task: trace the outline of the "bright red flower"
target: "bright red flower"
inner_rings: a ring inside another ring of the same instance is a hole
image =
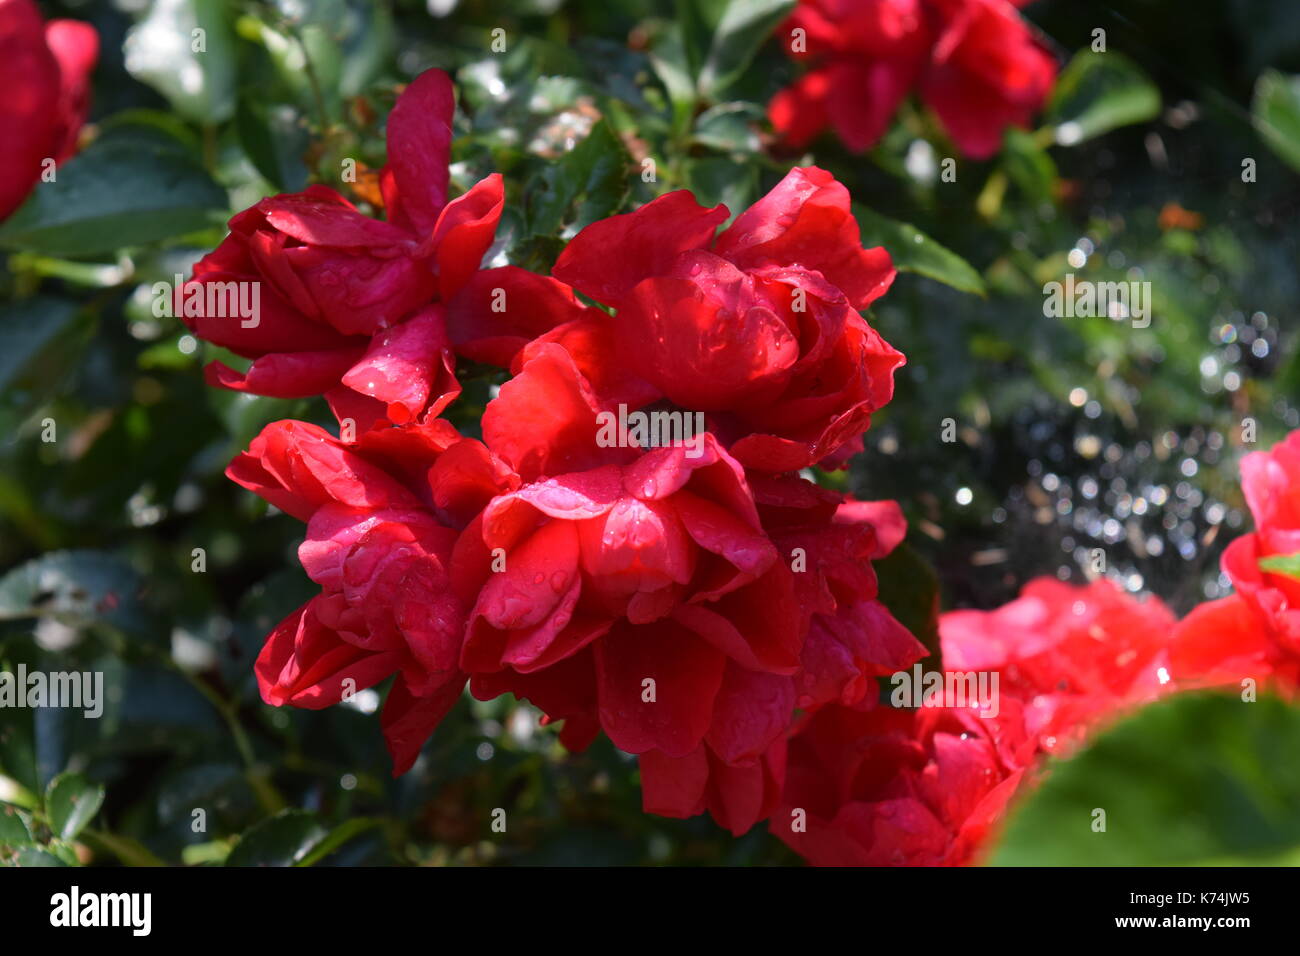
[[[1044,754],[1066,755],[1106,722],[1174,689],[1167,666],[1173,615],[1154,597],[1140,602],[1106,580],[1077,588],[1047,577],[1028,583],[1019,598],[993,611],[954,611],[940,617],[944,672],[997,674],[995,713],[942,701],[946,706],[850,708],[836,702],[797,726],[788,744],[786,787],[771,824],[774,834],[816,865],[962,865],[977,861],[1013,796],[1034,779]]]
[[[494,495],[513,486],[511,475],[476,441],[463,439],[445,421],[365,432],[356,444],[346,445],[316,426],[285,420],[269,425],[229,467],[228,476],[307,524],[307,537],[298,552],[304,568],[322,592],[284,620],[270,635],[255,668],[265,702],[317,709],[329,706],[396,673],[401,674],[384,706],[383,724],[397,774],[409,768],[428,734],[454,703],[466,681],[458,665],[467,610],[452,591],[450,559],[461,530]]]
[[[715,238],[716,229],[728,216],[725,206],[705,209],[685,190],[667,194],[631,213],[592,223],[570,242],[552,270],[558,278],[617,311],[614,319],[593,315],[555,328],[540,340],[563,343],[576,357],[591,354],[581,365],[593,382],[615,363],[620,398],[645,403],[660,397],[677,406],[706,413],[709,428],[745,467],[776,472],[796,470],[820,461],[834,466],[857,447],[873,413],[892,397],[892,374],[904,359],[857,314],[887,290],[896,272],[883,248],[863,249],[846,189],[826,171],[798,167]]]
[[[98,35],[90,24],[69,20],[53,20],[45,24],[36,5],[29,0],[0,0],[0,85],[5,91],[0,107],[0,140],[5,143],[0,165],[0,221],[16,210],[39,180],[48,159],[60,163],[75,152],[77,138],[88,112],[90,75],[98,58]]]
[[[861,697],[862,670],[898,657],[909,663],[924,650],[880,607],[868,561],[894,545],[903,531],[896,509],[861,503],[843,504],[801,478],[765,478],[757,503],[744,469],[706,432],[697,444],[650,448],[602,447],[597,438],[598,396],[568,351],[549,341],[531,348],[521,370],[489,405],[482,422],[485,441],[522,479],[519,489],[496,497],[460,538],[453,560],[458,593],[473,603],[461,662],[476,696],[485,699],[507,692],[532,700],[552,720],[563,720],[565,745],[580,749],[601,729],[626,752],[641,754],[646,809],[669,816],[690,816],[708,808],[721,824],[741,834],[770,811],[780,793],[783,739],[799,697]],[[804,657],[804,638],[813,619],[819,620],[818,655]],[[806,548],[806,560],[790,561],[795,546]]]
[[[793,45],[794,29],[803,29],[803,50],[791,49],[792,55],[811,59],[815,66],[771,101],[768,112],[774,126],[792,148],[802,148],[827,126],[833,126],[848,148],[861,152],[879,142],[903,98],[913,87],[933,110],[962,154],[983,160],[998,152],[1007,126],[1026,126],[1045,101],[1055,77],[1055,63],[1010,2],[995,0],[802,0],[784,31]]]
[[[789,741],[785,795],[770,824],[773,833],[810,863],[822,866],[916,866],[961,865],[973,862],[1020,785],[1024,771],[1007,767],[999,758],[996,746],[966,712],[943,708],[905,710],[883,707],[862,711],[832,705],[811,716]]]
[[[1001,707],[1011,721],[1019,709],[1025,735],[1039,753],[1066,754],[1101,722],[1172,691],[1169,650],[1175,618],[1165,605],[1152,595],[1140,601],[1105,579],[1077,588],[1046,576],[1026,583],[1018,599],[991,611],[962,610],[949,612],[940,617],[941,650],[944,670],[960,672],[998,671]]]
[[[454,93],[446,73],[429,69],[403,91],[387,122],[389,159],[380,178],[389,221],[367,218],[334,190],[317,184],[300,193],[267,198],[230,219],[230,236],[194,267],[194,277],[176,296],[176,309],[196,335],[254,361],[245,374],[214,361],[206,371],[212,385],[282,398],[325,394],[340,420],[351,419],[361,432],[377,423],[431,420],[458,395],[453,349],[508,364],[513,354],[501,336],[513,335],[514,348],[557,322],[583,313],[569,290],[553,280],[513,267],[477,272],[492,239],[504,204],[501,176],[493,174],[450,203],[446,198]],[[206,297],[225,303],[225,283],[258,284],[258,316],[235,316],[229,307],[210,309]]]
[[[877,686],[873,677],[910,666],[928,652],[877,600],[877,583],[869,560],[886,556],[904,538],[905,524],[896,502],[851,502],[804,479],[756,475],[751,478],[764,527],[792,568],[801,619],[800,630],[806,632],[798,670],[791,677],[738,687],[749,697],[774,696],[781,706],[767,712],[770,729],[789,724],[792,704],[805,712],[832,703],[867,709],[875,705]],[[786,741],[783,735],[738,757],[714,746],[711,740],[680,759],[653,750],[640,758],[644,807],[649,812],[672,817],[688,817],[707,810],[718,823],[738,836],[770,815],[780,800],[785,778]],[[756,708],[752,699],[746,714],[739,699],[733,706],[736,713],[753,722]]]
[[[1284,686],[1300,687],[1300,580],[1291,575],[1261,568],[1261,560],[1300,554],[1300,431],[1293,432],[1268,452],[1252,452],[1243,458],[1241,466],[1243,490],[1257,530],[1234,540],[1223,553],[1222,568],[1236,589],[1235,595],[1197,607],[1179,626],[1173,661],[1177,678],[1200,683],[1238,683],[1243,679],[1276,677]]]

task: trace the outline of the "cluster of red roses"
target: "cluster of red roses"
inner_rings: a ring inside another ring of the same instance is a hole
[[[57,19],[45,23],[32,0],[0,0],[0,87],[6,91],[0,106],[0,139],[5,144],[0,154],[0,221],[17,209],[52,164],[61,162],[75,151],[77,139],[89,107],[89,77],[98,57],[98,35],[90,25],[79,21]]]
[[[1011,125],[1025,126],[1045,101],[1056,75],[1055,61],[1016,10],[1024,0],[812,0],[802,0],[781,33],[787,52],[813,66],[769,103],[769,116],[777,132],[794,148],[802,148],[829,125],[852,150],[868,150],[882,137],[902,100],[914,87],[935,113],[960,152],[974,159],[986,159],[1000,150],[1004,130]]]
[[[1042,754],[1066,752],[1101,722],[1177,687],[1277,676],[1289,687],[1296,679],[1300,629],[1289,610],[1300,583],[1259,569],[1259,557],[1300,551],[1300,435],[1269,455],[1246,458],[1246,491],[1261,531],[1234,544],[1224,562],[1241,595],[1201,608],[1180,625],[1158,600],[1137,601],[1106,581],[1081,589],[1043,578],[996,612],[954,611],[940,621],[945,669],[1001,676],[996,715],[956,706],[884,707],[877,679],[913,666],[927,651],[880,603],[871,562],[891,552],[906,532],[896,503],[853,501],[800,475],[807,466],[840,467],[859,448],[872,413],[888,401],[901,357],[859,315],[895,276],[886,251],[863,249],[845,188],[820,168],[797,168],[721,233],[729,211],[703,208],[684,190],[585,228],[568,244],[548,278],[513,266],[480,270],[505,202],[498,175],[447,201],[453,91],[446,74],[429,70],[404,90],[388,121],[389,161],[381,176],[386,222],[365,215],[326,186],[266,199],[231,219],[229,238],[197,264],[187,289],[259,283],[258,316],[186,315],[193,332],[252,361],[245,373],[212,363],[211,383],[268,396],[324,395],[339,422],[339,435],[300,421],[273,422],[228,468],[230,477],[308,525],[299,559],[321,592],[272,631],[255,669],[266,702],[321,709],[395,675],[381,718],[397,774],[405,771],[465,687],[482,700],[508,693],[535,703],[575,750],[601,733],[640,759],[645,809],[673,817],[707,811],[736,834],[771,816],[773,832],[813,863],[956,864],[974,860],[1010,799],[1033,779]],[[495,365],[510,374],[481,417],[482,441],[463,435],[440,414],[457,399],[464,363]],[[640,415],[687,423],[660,444],[633,430],[610,442],[603,422]]]
[[[484,700],[507,692],[534,701],[576,749],[603,730],[620,749],[640,755],[647,809],[680,817],[708,810],[738,834],[768,815],[781,795],[786,734],[797,709],[873,700],[876,676],[913,664],[925,650],[880,604],[870,561],[894,548],[905,530],[896,504],[851,501],[797,474],[811,465],[837,466],[858,448],[872,413],[889,400],[901,357],[858,314],[888,288],[895,274],[887,252],[863,248],[846,189],[820,168],[797,169],[725,229],[726,208],[702,208],[687,191],[670,192],[632,213],[593,223],[572,239],[547,278],[512,266],[479,270],[503,207],[502,180],[493,175],[449,203],[445,192],[454,92],[445,73],[429,70],[404,90],[387,123],[389,161],[381,176],[387,221],[370,219],[326,186],[266,199],[231,219],[229,238],[197,264],[187,289],[259,282],[259,315],[186,315],[194,333],[253,361],[246,372],[210,364],[210,382],[275,397],[323,394],[340,422],[339,437],[300,421],[274,422],[228,468],[231,478],[308,524],[300,561],[322,592],[275,628],[255,668],[267,702],[321,708],[396,674],[381,720],[398,773],[404,771],[465,686]],[[497,365],[511,373],[481,417],[482,441],[462,436],[440,413],[458,396],[457,361]],[[610,442],[601,417],[640,415],[678,424],[669,441],[651,445],[635,429]],[[605,308],[581,304],[574,289]]]

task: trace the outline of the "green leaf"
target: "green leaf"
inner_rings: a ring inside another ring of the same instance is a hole
[[[315,814],[291,808],[262,821],[245,832],[227,858],[226,866],[266,866],[285,867],[297,865],[307,858],[309,853],[326,838],[327,833]]]
[[[1067,146],[1093,138],[1118,127],[1145,122],[1157,116],[1162,105],[1159,90],[1142,69],[1122,54],[1114,52],[1096,53],[1086,49],[1075,55],[1058,79],[1047,114],[1056,129],[1056,142]]]
[[[21,208],[0,227],[0,246],[53,255],[80,256],[148,243],[204,228],[214,222],[214,213],[227,207],[226,195],[205,171],[191,161],[178,145],[166,145],[157,137],[119,135],[97,142],[57,170],[56,181],[39,185]]]
[[[1036,203],[1052,202],[1057,175],[1056,166],[1048,152],[1040,144],[1035,136],[1022,130],[1012,127],[1007,130],[1001,159],[1003,167],[1012,181],[1023,191],[1026,197]]]
[[[535,179],[528,195],[529,226],[531,235],[551,235],[567,225],[577,229],[611,214],[619,207],[629,188],[630,156],[607,122],[602,120],[593,127],[589,135],[573,149],[548,167]]]
[[[688,161],[685,166],[687,180],[698,201],[707,207],[721,203],[726,205],[733,218],[750,205],[756,199],[759,185],[757,168],[749,164],[739,164],[729,158],[713,156]]]
[[[18,808],[6,803],[0,803],[0,850],[21,848],[27,846],[35,846],[36,843],[32,828],[30,815]]]
[[[775,28],[794,8],[795,0],[729,0],[718,22],[710,48],[699,70],[697,88],[702,96],[712,99],[740,76]]]
[[[1276,555],[1260,559],[1259,566],[1264,571],[1285,575],[1300,580],[1300,553],[1288,555]]]
[[[1261,74],[1256,83],[1252,105],[1252,117],[1255,128],[1268,145],[1293,169],[1300,171],[1300,75],[1287,76],[1274,70],[1268,70]]]
[[[964,292],[985,296],[985,285],[980,273],[962,258],[911,225],[883,217],[863,207],[855,206],[855,214],[861,227],[863,246],[881,245],[888,251],[898,271],[916,273],[943,283]]]
[[[991,862],[997,865],[1183,865],[1227,858],[1265,862],[1300,844],[1300,761],[1300,710],[1268,696],[1251,703],[1230,695],[1183,693],[1151,705],[1105,733],[1072,759],[1053,764],[1045,780],[1013,814]],[[1105,832],[1093,831],[1095,809],[1105,810]]]
[[[295,864],[301,867],[312,866],[336,851],[346,843],[362,833],[384,824],[384,820],[376,818],[353,818],[334,828]]]
[[[153,88],[171,103],[176,112],[190,121],[203,125],[218,124],[230,118],[234,109],[234,84],[236,61],[234,34],[227,17],[225,0],[154,0],[147,16],[130,29],[123,46],[125,68],[134,78]]]
[[[683,30],[674,23],[658,32],[648,59],[667,92],[671,108],[673,129],[678,132],[688,131],[694,107],[695,95],[694,79],[682,35]]]
[[[756,124],[762,121],[764,113],[756,104],[740,102],[731,102],[717,105],[703,112],[696,121],[693,136],[696,143],[719,151],[735,153],[757,153],[760,147]]]
[[[79,774],[66,772],[58,775],[48,785],[45,797],[46,812],[51,829],[57,838],[64,840],[73,840],[91,821],[102,805],[105,793],[104,786],[92,783]]]
[[[18,411],[30,409],[57,392],[67,375],[79,360],[92,332],[93,324],[88,317],[80,317],[76,303],[42,296],[25,300],[0,310],[0,397],[0,408]]]

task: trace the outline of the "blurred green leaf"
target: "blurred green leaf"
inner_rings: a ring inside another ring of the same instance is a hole
[[[1300,845],[1300,763],[1293,758],[1300,749],[1300,709],[1267,696],[1249,704],[1236,696],[1182,693],[1152,705],[1099,736],[1088,748],[1071,759],[1050,765],[1048,776],[1014,813],[992,859],[993,865],[1195,865],[1228,856],[1263,862]],[[1105,832],[1093,831],[1094,809],[1105,810]]]
[[[64,867],[70,865],[51,853],[43,849],[27,847],[19,849],[13,858],[9,861],[7,865],[18,867]]]
[[[45,798],[46,812],[51,829],[57,838],[64,840],[73,840],[90,822],[99,810],[104,800],[105,790],[101,784],[92,783],[79,774],[64,772],[55,777],[47,787]]]
[[[1035,136],[1013,127],[1006,131],[1004,148],[1001,156],[1002,164],[1010,178],[1025,194],[1028,199],[1037,203],[1053,201],[1053,191],[1057,178],[1056,166],[1048,152],[1040,144]]]
[[[180,149],[159,144],[155,139],[121,135],[99,141],[58,169],[56,181],[39,185],[24,205],[0,227],[0,245],[53,255],[80,256],[152,242],[199,229],[211,224],[214,213],[227,207],[226,195],[205,171],[187,159]]]
[[[1140,67],[1122,54],[1111,51],[1101,53],[1085,50],[1076,54],[1058,78],[1047,113],[1048,118],[1055,127],[1056,143],[1068,146],[1096,137],[1118,127],[1145,122],[1159,115],[1161,99],[1159,90]]]
[[[717,24],[708,53],[704,57],[699,70],[697,88],[704,97],[712,99],[740,76],[775,28],[795,7],[795,0],[729,0]]]
[[[0,850],[17,848],[36,845],[29,814],[7,803],[0,803]]]
[[[962,291],[982,296],[986,293],[982,277],[970,264],[911,225],[886,218],[860,206],[855,206],[854,211],[861,228],[863,245],[869,247],[879,245],[888,251],[896,268],[900,271],[917,273]]]
[[[735,153],[753,153],[759,150],[759,140],[755,125],[764,118],[764,111],[756,104],[740,102],[730,102],[716,105],[705,111],[696,120],[693,137],[697,143],[719,151]]]
[[[287,867],[299,864],[326,838],[327,832],[313,813],[301,810],[289,809],[260,822],[244,833],[225,861],[227,866],[264,866]]]
[[[234,82],[236,63],[234,34],[227,19],[229,6],[221,0],[154,0],[146,16],[129,31],[123,47],[126,69],[138,80],[154,88],[186,119],[202,125],[211,125],[227,121],[234,112]]]
[[[1252,117],[1255,128],[1276,154],[1295,170],[1300,171],[1300,75],[1287,76],[1272,69],[1261,74],[1256,83],[1252,105]]]
[[[139,577],[124,558],[104,552],[84,550],[47,553],[7,573],[0,580],[0,620],[22,618],[53,614],[65,623],[75,626],[102,620],[123,629],[136,624],[136,595],[140,587]]]
[[[1282,574],[1293,578],[1300,579],[1300,553],[1288,555],[1276,555],[1260,559],[1259,566],[1262,570]]]
[[[329,856],[360,834],[383,825],[384,820],[373,818],[353,818],[334,828],[297,862],[297,866],[305,867],[312,866]]]
[[[22,416],[59,391],[81,358],[93,330],[93,319],[80,313],[77,303],[45,296],[38,296],[0,309],[0,396],[0,409]]]

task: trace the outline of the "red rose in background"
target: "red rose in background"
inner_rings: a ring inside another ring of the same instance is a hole
[[[1027,583],[1019,598],[993,611],[953,611],[940,617],[944,672],[998,674],[994,714],[976,707],[930,706],[918,708],[826,706],[796,728],[788,743],[786,787],[771,824],[774,833],[808,860],[817,865],[960,865],[975,862],[995,830],[1011,797],[1034,779],[1044,754],[1066,755],[1107,721],[1173,690],[1167,663],[1174,616],[1154,597],[1140,602],[1106,580],[1077,588],[1047,577]]]
[[[769,106],[769,116],[776,130],[790,147],[801,150],[829,125],[852,151],[864,151],[878,142],[905,96],[915,86],[933,41],[919,0],[803,0],[779,33],[787,50],[794,57],[812,62],[812,67],[790,87],[775,95]],[[794,30],[803,30],[801,44],[793,45]]]
[[[660,397],[679,407],[705,412],[710,429],[745,467],[775,472],[796,470],[821,461],[834,467],[856,449],[873,413],[892,397],[893,373],[904,359],[857,314],[887,290],[895,274],[889,255],[881,248],[863,249],[846,188],[827,172],[813,167],[793,169],[778,185],[715,237],[728,212],[724,206],[704,209],[687,190],[667,194],[630,213],[591,224],[570,242],[552,270],[559,279],[617,311],[613,320],[600,314],[557,327],[539,340],[559,342],[577,353],[589,378],[597,382],[613,363],[628,373],[616,377],[620,395],[635,393],[628,375],[642,383],[641,403]]]
[[[458,668],[466,611],[451,589],[451,557],[460,531],[495,494],[512,486],[511,477],[478,441],[464,440],[444,421],[366,432],[356,444],[346,446],[318,427],[297,421],[271,423],[228,468],[228,477],[307,524],[307,537],[298,552],[305,569],[322,593],[287,617],[271,634],[255,666],[262,695],[267,704],[323,709],[396,673],[400,675],[384,706],[383,725],[397,774],[409,769],[425,739],[463,691],[465,678]]]
[[[1275,677],[1287,688],[1300,688],[1300,580],[1289,574],[1262,569],[1261,560],[1300,554],[1300,431],[1295,431],[1269,451],[1248,453],[1241,462],[1243,491],[1257,529],[1231,542],[1222,556],[1222,569],[1237,591],[1231,596],[1199,606],[1180,624],[1174,648],[1173,665],[1178,679],[1209,684],[1238,683],[1245,678]]]
[[[850,149],[862,152],[880,140],[903,98],[913,87],[934,111],[961,153],[975,159],[987,159],[1000,149],[1004,130],[1011,125],[1024,127],[1043,106],[1055,78],[1056,64],[1008,0],[803,0],[782,32],[789,39],[794,29],[803,29],[803,50],[791,49],[792,55],[813,61],[813,68],[772,100],[768,112],[775,129],[792,148],[801,149],[829,125]]]
[[[1078,588],[1046,576],[1026,583],[1019,598],[993,611],[958,610],[940,617],[941,650],[944,670],[960,672],[998,671],[1003,722],[1019,719],[1035,750],[1055,754],[1068,753],[1100,722],[1172,691],[1169,650],[1176,619],[1164,604],[1152,596],[1140,601],[1105,579]]]
[[[32,0],[0,0],[0,85],[5,91],[0,103],[0,140],[5,144],[0,159],[0,221],[15,211],[40,179],[46,159],[58,163],[72,155],[89,107],[89,79],[98,57],[98,35],[90,24],[68,20],[44,21]]]

